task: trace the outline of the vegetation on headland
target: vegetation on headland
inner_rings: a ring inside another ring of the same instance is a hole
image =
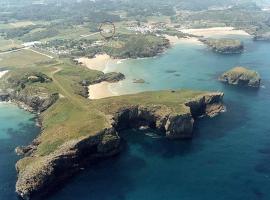
[[[124,78],[121,74],[106,74],[76,65],[66,60],[51,59],[40,54],[33,53],[29,48],[14,53],[2,55],[1,63],[11,71],[3,77],[0,84],[9,97],[5,94],[4,98],[10,98],[17,101],[22,101],[39,113],[42,124],[42,132],[25,154],[28,155],[17,163],[19,178],[17,185],[17,192],[24,198],[49,186],[53,187],[59,180],[58,174],[67,173],[76,166],[80,164],[78,160],[82,158],[113,155],[119,141],[118,135],[110,129],[113,123],[128,120],[134,120],[134,116],[155,125],[172,137],[186,138],[191,136],[193,121],[193,117],[206,113],[211,116],[221,111],[223,107],[220,103],[223,94],[191,91],[169,91],[149,92],[91,101],[86,99],[85,86],[103,80],[112,81]],[[232,26],[245,30],[257,39],[264,39],[269,31],[269,13],[262,11],[255,6],[240,6],[226,7],[234,2],[229,0],[229,4],[216,4],[224,7],[217,9],[207,10],[213,3],[205,1],[192,0],[188,2],[171,0],[165,2],[148,0],[144,3],[125,1],[120,3],[116,1],[76,1],[62,0],[63,5],[56,5],[54,0],[50,0],[44,5],[32,4],[32,1],[22,3],[17,0],[10,0],[11,4],[16,6],[0,7],[1,44],[6,44],[0,49],[11,50],[21,47],[22,43],[37,40],[41,41],[40,50],[55,50],[55,54],[70,57],[88,56],[92,57],[98,53],[106,53],[115,58],[132,58],[153,56],[169,47],[168,41],[161,35],[165,34],[180,37],[188,36],[177,30],[182,27],[196,28],[220,26]],[[97,32],[99,24],[105,20],[116,22],[117,33],[113,40],[104,42]],[[169,20],[169,26],[157,25],[157,29],[151,28],[154,15],[157,19]],[[130,22],[138,24],[128,29],[123,21]],[[21,23],[19,27],[14,27],[14,23]],[[195,2],[196,8],[189,8]],[[218,48],[220,43],[214,43]],[[23,24],[23,20],[28,23]]]
[[[219,80],[225,83],[232,84],[230,85],[235,85],[251,87],[257,88],[261,86],[260,85],[261,80],[260,75],[256,71],[248,69],[244,67],[235,67],[230,70],[222,74],[219,78]]]
[[[244,46],[242,42],[240,40],[230,39],[214,39],[209,38],[205,39],[201,39],[199,40],[207,45],[216,52],[225,54],[229,54],[240,53],[244,50]]]
[[[138,119],[150,120],[148,125],[152,125],[153,119],[158,120],[157,125],[162,130],[167,130],[166,134],[170,137],[182,137],[184,138],[192,136],[193,120],[189,106],[195,103],[196,112],[199,104],[203,109],[197,114],[204,114],[205,111],[210,116],[221,111],[222,107],[221,102],[223,94],[184,90],[176,91],[147,92],[133,95],[129,95],[97,100],[90,100],[83,97],[78,93],[79,89],[83,87],[83,83],[87,84],[96,82],[104,79],[112,81],[122,79],[124,75],[112,73],[107,74],[84,67],[65,60],[55,59],[32,67],[23,67],[16,66],[12,67],[12,60],[8,68],[10,71],[2,77],[0,83],[5,99],[10,99],[19,103],[23,102],[25,106],[31,107],[31,110],[38,112],[42,126],[42,132],[24,152],[27,155],[19,161],[16,166],[19,174],[19,178],[17,184],[17,192],[24,198],[28,198],[28,195],[34,195],[34,192],[42,192],[45,186],[49,189],[50,187],[46,185],[47,179],[54,180],[54,184],[61,179],[62,174],[59,176],[53,172],[61,166],[63,173],[74,170],[80,159],[75,161],[72,161],[74,151],[84,155],[85,158],[97,155],[101,157],[113,154],[116,150],[119,138],[111,129],[112,123],[118,121],[111,117],[116,114],[123,108],[128,110],[122,112],[118,117],[120,121],[125,119],[125,112],[131,109],[140,109],[142,116],[138,116]],[[89,140],[95,145],[92,149],[80,149],[83,144]],[[62,166],[60,160],[63,159],[68,159],[68,165]],[[16,56],[16,52],[10,54],[9,60],[13,54]],[[187,102],[192,102],[188,107],[185,103]],[[69,153],[72,155],[63,156]],[[85,155],[87,151],[90,155]],[[129,125],[129,122],[123,124]],[[3,61],[8,62],[5,58]]]

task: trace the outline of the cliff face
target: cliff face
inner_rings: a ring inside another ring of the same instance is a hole
[[[31,165],[31,164],[21,171],[24,160],[28,158],[27,157],[20,161],[16,164],[16,168],[18,172],[18,179],[16,185],[16,191],[21,198],[26,199],[44,199],[44,195],[54,190],[55,187],[66,179],[71,176],[82,168],[98,158],[102,158],[114,155],[119,153],[120,148],[120,138],[116,132],[113,128],[111,129],[106,129],[100,132],[95,136],[84,138],[77,140],[72,140],[67,143],[63,145],[56,151],[52,154],[46,156],[42,159],[35,162]]]
[[[22,91],[21,92],[9,91],[10,92],[0,93],[0,101],[11,101],[16,102],[19,106],[24,108],[29,111],[38,113],[42,112],[46,110],[52,105],[54,104],[59,97],[60,96],[56,93],[52,94],[44,94],[46,93],[39,94],[37,93],[33,95],[31,95]]]
[[[113,114],[111,128],[106,128],[97,133],[87,137],[71,140],[65,143],[52,153],[41,157],[35,157],[35,147],[31,146],[30,155],[22,159],[15,165],[18,172],[18,180],[16,184],[16,191],[21,198],[26,199],[41,199],[58,185],[88,164],[97,159],[115,155],[121,151],[120,138],[117,132],[130,128],[137,128],[142,125],[157,129],[164,133],[167,138],[178,139],[192,138],[194,120],[200,116],[213,116],[221,112],[224,108],[222,100],[223,98],[223,93],[208,93],[189,100],[184,104],[179,104],[180,110],[173,110],[165,105],[149,105],[145,106],[139,105],[123,107]],[[31,163],[27,162],[29,158],[33,161]],[[39,145],[38,141],[35,145]]]

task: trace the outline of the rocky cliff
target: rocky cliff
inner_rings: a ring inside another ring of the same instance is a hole
[[[45,195],[52,191],[57,187],[65,180],[84,167],[88,165],[93,161],[99,158],[102,158],[114,155],[118,153],[120,149],[120,139],[115,130],[112,128],[101,131],[94,136],[84,138],[76,140],[71,140],[58,148],[55,152],[46,156],[41,159],[37,158],[34,163],[28,164],[26,168],[23,167],[25,161],[27,163],[27,156],[16,164],[16,168],[18,173],[18,179],[16,185],[16,191],[21,198],[26,199],[44,199]]]
[[[158,130],[168,138],[177,139],[192,138],[194,120],[200,116],[213,116],[221,112],[224,108],[222,100],[223,98],[223,93],[206,93],[202,95],[198,95],[194,98],[188,100],[183,104],[179,102],[178,107],[182,109],[173,109],[165,104],[161,105],[131,105],[123,106],[115,112],[111,118],[111,126],[104,129],[90,136],[77,139],[72,139],[60,146],[57,150],[50,154],[40,157],[35,155],[35,145],[39,145],[39,142],[35,142],[26,152],[31,152],[17,163],[16,168],[18,172],[18,180],[16,184],[16,191],[21,198],[26,199],[44,199],[44,196],[55,189],[55,187],[81,169],[97,159],[115,155],[120,152],[121,147],[120,138],[118,132],[132,127],[139,128],[142,124]]]

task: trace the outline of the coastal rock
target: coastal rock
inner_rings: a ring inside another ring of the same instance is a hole
[[[186,138],[192,138],[192,135],[194,120],[195,119],[201,116],[207,116],[212,117],[223,111],[225,108],[223,104],[223,93],[209,93],[209,94],[200,96],[185,103],[185,105],[189,107],[186,112],[181,113],[175,113],[165,107],[161,106],[150,106],[146,107],[142,106],[133,106],[121,109],[117,112],[113,118],[114,122],[113,125],[117,131],[119,131],[130,128],[138,128],[142,126],[147,126],[151,128],[155,128],[165,133],[168,138],[179,138],[177,139]]]
[[[40,93],[30,94],[27,92],[23,91],[17,92],[12,92],[10,95],[10,99],[13,101],[17,102],[19,105],[21,107],[32,112],[42,112],[46,110],[53,104],[54,104],[59,97],[58,93],[50,94],[44,93]]]
[[[200,39],[200,41],[204,43],[216,52],[223,54],[231,54],[242,53],[244,49],[244,45],[243,44],[240,40],[230,39],[212,39],[209,38],[205,39]]]
[[[92,84],[96,84],[104,81],[112,83],[120,81],[125,79],[125,75],[121,73],[115,72],[109,72],[111,73],[107,73],[103,74],[93,81],[85,80],[83,80],[79,83],[83,86],[87,86],[86,87]]]
[[[44,195],[51,192],[68,178],[73,175],[81,169],[99,159],[115,155],[119,153],[121,149],[121,140],[117,132],[131,128],[150,127],[158,130],[168,138],[175,139],[181,139],[192,138],[194,120],[200,116],[212,116],[221,112],[221,108],[225,109],[222,101],[224,93],[210,93],[199,95],[195,98],[190,99],[185,104],[181,104],[175,109],[166,105],[150,105],[145,106],[139,105],[129,105],[117,110],[112,118],[112,122],[111,127],[106,128],[97,133],[94,133],[89,136],[77,139],[69,140],[60,146],[52,153],[39,157],[33,153],[22,159],[17,162],[16,167],[18,174],[18,179],[16,185],[16,191],[18,195],[24,199],[44,199]],[[19,149],[23,152],[30,148],[25,149]],[[173,94],[177,96],[176,90]]]
[[[114,129],[106,129],[95,136],[85,138],[78,140],[72,140],[67,142],[62,145],[53,153],[44,157],[43,159],[37,160],[33,164],[29,164],[22,170],[24,161],[28,159],[28,156],[21,160],[16,164],[16,168],[19,174],[16,186],[16,191],[21,198],[26,199],[44,199],[44,195],[51,191],[69,177],[80,170],[84,166],[91,164],[91,162],[96,161],[97,159],[115,155],[115,154],[119,153],[120,143],[120,138]]]
[[[4,92],[0,92],[0,101],[9,101],[10,99],[10,95],[9,94]]]
[[[260,76],[256,71],[250,70],[244,67],[236,67],[222,74],[219,78],[220,81],[226,83],[233,85],[236,85],[249,87],[258,88],[260,85],[261,80]]]

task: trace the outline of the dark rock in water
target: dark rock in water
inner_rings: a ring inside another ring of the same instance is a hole
[[[9,94],[4,92],[0,92],[0,101],[9,101],[10,97],[10,95]]]
[[[204,43],[216,52],[224,54],[231,54],[242,53],[244,49],[244,45],[243,44],[240,40],[230,39],[212,39],[209,38],[205,39],[200,39],[200,41]]]
[[[178,71],[174,70],[165,70],[165,73],[176,73]]]
[[[256,71],[250,70],[244,67],[236,67],[222,74],[219,78],[220,81],[233,85],[245,86],[250,87],[256,88],[260,87],[260,84],[261,80],[260,76]]]
[[[133,83],[140,83],[141,84],[145,83],[145,80],[143,79],[133,79]]]

